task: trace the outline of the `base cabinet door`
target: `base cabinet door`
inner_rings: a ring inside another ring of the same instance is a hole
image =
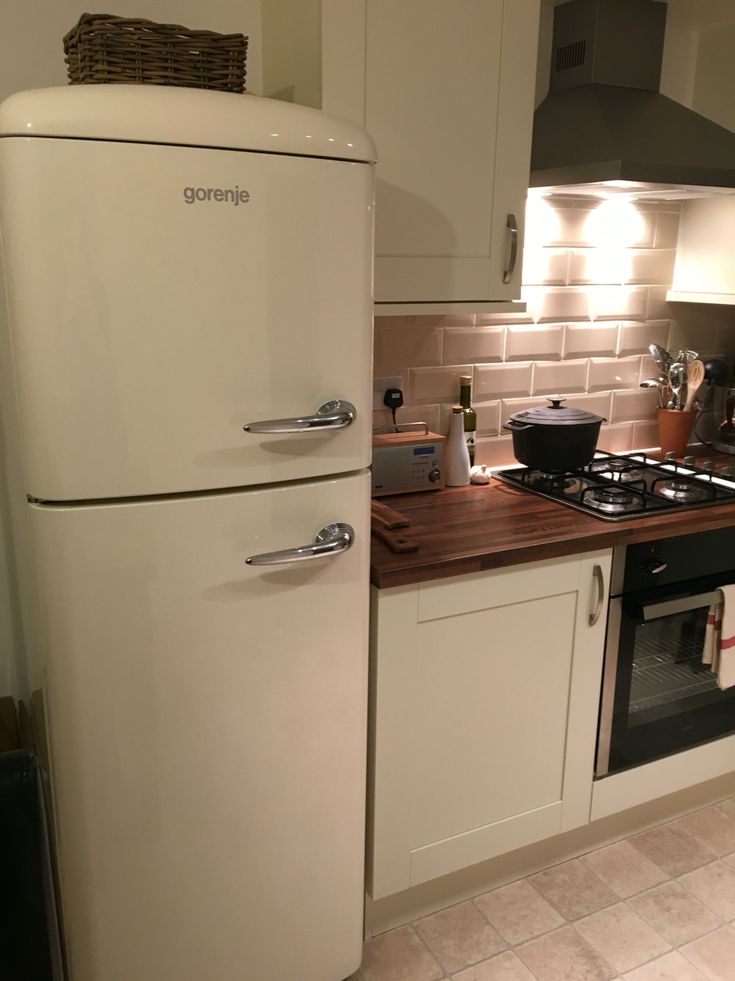
[[[605,552],[373,593],[372,782],[370,808],[372,843],[367,884],[376,899],[586,823],[589,819],[597,713],[603,653],[610,556]]]

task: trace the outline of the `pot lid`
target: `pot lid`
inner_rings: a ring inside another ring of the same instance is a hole
[[[563,406],[565,399],[555,396],[548,399],[551,404],[547,406],[538,406],[513,414],[510,419],[527,424],[540,425],[580,425],[598,423],[604,421],[601,417],[589,411],[571,406]]]

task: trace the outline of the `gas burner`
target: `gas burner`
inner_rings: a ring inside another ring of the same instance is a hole
[[[623,459],[612,458],[593,461],[589,466],[590,473],[621,483],[636,481],[644,480],[644,471],[638,468],[633,464]]]
[[[673,479],[655,482],[652,489],[654,493],[680,503],[692,503],[710,499],[714,496],[708,484],[698,484],[685,477],[674,477]]]
[[[572,493],[579,489],[580,483],[579,479],[566,473],[553,473],[541,471],[532,471],[527,474],[525,482],[536,489],[557,494],[565,494]]]
[[[582,502],[597,510],[610,514],[621,514],[641,510],[644,505],[640,496],[623,487],[615,486],[590,487],[583,495]]]

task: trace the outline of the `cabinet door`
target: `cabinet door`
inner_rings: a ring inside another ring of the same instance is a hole
[[[587,557],[555,560],[374,595],[374,652],[373,733],[375,752],[373,799],[372,896],[376,899],[585,823],[589,818],[598,701],[604,641],[608,552]]]
[[[364,124],[378,146],[375,293],[376,303],[476,303],[511,300],[520,296],[520,253],[524,204],[528,184],[539,4],[537,0],[463,0],[450,4],[440,0],[324,0],[323,108]],[[518,228],[518,257],[512,270],[511,225]]]

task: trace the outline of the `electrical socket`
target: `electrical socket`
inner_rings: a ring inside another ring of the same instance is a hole
[[[388,411],[383,402],[385,391],[390,388],[403,388],[402,383],[402,378],[398,376],[389,377],[375,378],[373,384],[373,411],[383,410]]]

